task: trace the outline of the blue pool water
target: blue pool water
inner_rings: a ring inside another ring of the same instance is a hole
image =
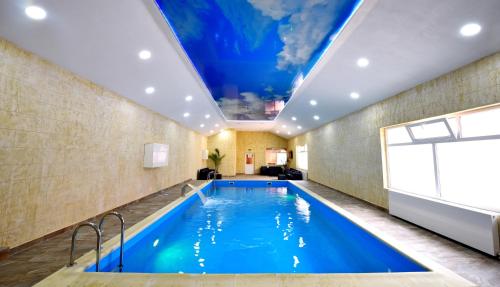
[[[321,203],[308,194],[287,182],[273,181],[270,188],[266,182],[236,181],[233,185],[226,181],[218,181],[214,184],[207,186],[203,191],[208,199],[204,206],[196,194],[154,223],[138,235],[126,242],[124,257],[124,272],[157,273],[355,273],[380,272],[421,272],[427,270]],[[118,252],[115,251],[101,260],[101,271],[116,271]],[[86,270],[91,272],[95,270],[95,265]]]

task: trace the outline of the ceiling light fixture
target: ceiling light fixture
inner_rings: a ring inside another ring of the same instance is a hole
[[[189,102],[192,101],[193,97],[190,95],[189,95],[185,97],[185,101]]]
[[[145,93],[148,94],[153,94],[155,92],[155,88],[153,87],[148,87],[145,89]]]
[[[297,126],[297,129],[301,130],[303,128],[300,126],[301,125]]]
[[[219,127],[219,124],[215,124],[215,127]]]
[[[183,114],[183,118],[184,116],[185,118],[190,116],[190,113],[186,112]]]
[[[210,130],[210,133],[214,133],[214,130]]]
[[[206,114],[205,117],[207,119],[211,118],[210,117],[210,114]]]
[[[282,125],[282,128],[286,128],[286,125]]]
[[[30,18],[34,20],[41,20],[45,19],[47,15],[46,11],[42,8],[38,6],[29,6],[25,8],[25,14]]]
[[[460,34],[465,37],[470,37],[479,34],[482,28],[479,24],[475,23],[470,23],[463,25],[460,30]]]
[[[291,121],[296,121],[298,119],[295,117],[290,118],[293,120]]]
[[[146,60],[150,59],[152,54],[151,53],[149,50],[141,50],[138,55],[140,59],[145,60]]]
[[[205,124],[200,124],[201,129],[202,128],[205,127]]]
[[[276,130],[276,133],[279,134],[281,132],[278,130]]]
[[[318,120],[321,118],[317,115],[315,115],[313,116],[314,120]]]
[[[368,66],[370,62],[369,61],[367,58],[362,57],[357,60],[357,65],[362,68],[364,68]]]
[[[351,98],[354,99],[358,99],[360,97],[359,93],[355,92],[351,92],[350,95]]]
[[[317,101],[315,100],[310,100],[309,104],[310,102],[310,105],[315,106],[317,105]]]
[[[291,132],[289,131],[286,133],[289,135],[291,135]]]

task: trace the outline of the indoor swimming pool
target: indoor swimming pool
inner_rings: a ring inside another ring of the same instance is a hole
[[[198,193],[190,192],[184,200],[125,241],[123,273],[175,273],[216,274],[285,273],[374,273],[403,272],[425,272],[427,269],[319,200],[312,194],[287,181],[214,181],[200,189],[206,198],[204,204]],[[100,272],[118,272],[119,247],[100,259]],[[95,272],[95,264],[86,266],[86,272]]]

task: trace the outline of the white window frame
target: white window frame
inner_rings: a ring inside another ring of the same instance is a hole
[[[307,144],[303,144],[305,145],[297,145],[296,148],[296,166],[297,168],[302,170],[307,171],[309,166],[308,161],[308,148]],[[307,168],[302,167],[304,166],[299,166],[299,155],[300,153],[303,157],[304,152],[306,154],[305,158],[307,166]]]
[[[495,105],[497,106],[477,109],[473,111],[469,111],[453,114],[455,115],[445,115],[439,118],[435,119],[421,121],[417,123],[405,124],[384,128],[387,129],[404,126],[406,129],[411,139],[411,142],[405,143],[399,143],[389,144],[387,133],[385,133],[385,142],[386,150],[385,154],[386,158],[387,189],[399,191],[397,189],[391,187],[391,181],[390,162],[388,150],[391,146],[403,146],[427,144],[431,144],[432,146],[434,173],[436,191],[435,198],[447,201],[441,197],[441,189],[439,168],[439,159],[437,155],[437,144],[441,143],[474,141],[493,140],[500,139],[500,134],[484,136],[469,137],[463,138],[462,135],[462,129],[460,121],[462,115],[483,111],[492,108],[500,109],[500,105]],[[419,126],[423,124],[429,124],[436,123],[439,122],[443,122],[446,126],[449,132],[449,136],[423,139],[416,139],[411,131],[411,127]],[[457,134],[455,135],[447,120],[450,118],[456,118],[457,124]],[[416,194],[419,196],[428,197],[427,196],[420,194]],[[411,192],[403,190],[401,191],[411,193]]]

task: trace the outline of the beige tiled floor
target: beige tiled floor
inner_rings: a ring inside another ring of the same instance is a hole
[[[377,228],[383,230],[391,236],[399,239],[419,252],[476,284],[487,287],[494,286],[500,286],[500,261],[495,258],[488,256],[435,234],[393,217],[383,210],[334,190],[310,181],[300,181],[302,185],[326,198]],[[0,286],[30,286],[56,271],[67,263],[70,243],[71,230],[70,230],[32,246],[11,256],[5,260],[0,261]],[[126,219],[127,226],[131,226],[175,199],[180,195],[180,184],[119,209]],[[83,233],[76,256],[78,257],[94,247],[94,237],[89,233]],[[118,233],[118,224],[109,219],[104,236],[104,242]],[[275,179],[268,177],[239,175],[227,179]],[[193,180],[192,184],[201,184]]]

